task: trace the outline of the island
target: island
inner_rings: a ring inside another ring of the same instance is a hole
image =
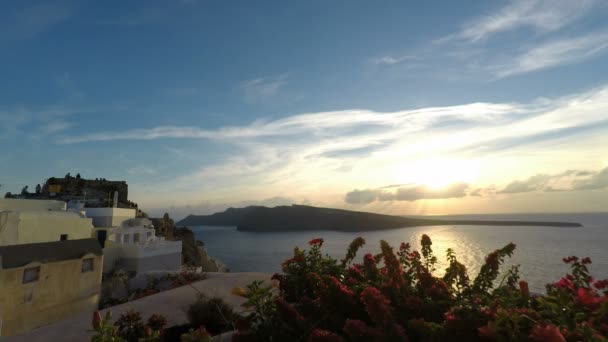
[[[371,231],[402,228],[407,227],[448,225],[480,225],[503,226],[536,226],[559,227],[582,227],[581,223],[567,222],[535,221],[485,220],[470,220],[419,218],[414,218],[338,209],[316,207],[303,205],[292,205],[290,206],[279,206],[271,208],[260,206],[251,206],[243,208],[230,208],[223,212],[207,215],[189,215],[177,224],[183,226],[236,226],[238,231],[259,232],[302,231],[332,230],[337,231]]]

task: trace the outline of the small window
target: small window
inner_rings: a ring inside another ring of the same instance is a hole
[[[140,234],[138,233],[134,233],[133,238],[133,242],[135,243],[139,243],[140,241]]]
[[[23,278],[23,284],[35,282],[39,280],[40,268],[39,266],[37,267],[26,268],[24,271]]]
[[[60,241],[64,241],[68,240],[68,234],[61,234],[60,237]]]
[[[94,270],[94,259],[92,258],[86,258],[88,259],[83,259],[82,264],[81,273],[90,272]]]

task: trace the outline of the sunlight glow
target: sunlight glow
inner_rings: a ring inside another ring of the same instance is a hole
[[[412,179],[414,182],[425,185],[432,189],[441,189],[453,183],[460,182],[470,183],[475,181],[479,175],[480,166],[478,161],[472,160],[461,160],[445,158],[432,158],[418,161],[407,167],[413,168]]]

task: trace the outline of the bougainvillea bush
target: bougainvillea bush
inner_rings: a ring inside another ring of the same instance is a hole
[[[260,282],[254,282],[240,292],[248,301],[244,304],[250,314],[237,323],[238,331],[232,341],[497,341],[605,341],[608,334],[608,280],[595,281],[588,272],[589,258],[568,257],[563,261],[571,267],[571,272],[555,283],[547,285],[546,295],[531,294],[525,281],[519,279],[517,265],[501,271],[503,261],[514,253],[515,245],[511,243],[489,254],[477,275],[473,279],[451,249],[447,249],[448,266],[443,276],[436,276],[437,257],[433,254],[431,238],[423,234],[420,251],[412,250],[409,244],[403,242],[396,251],[385,241],[380,242],[381,251],[378,255],[366,254],[362,263],[353,263],[357,252],[365,242],[362,238],[355,239],[351,244],[344,259],[337,260],[321,253],[323,239],[312,239],[309,250],[295,249],[294,256],[283,263],[283,273],[272,276],[279,285],[278,292]]]

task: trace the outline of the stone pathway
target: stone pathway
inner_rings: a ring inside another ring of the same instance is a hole
[[[208,278],[198,282],[163,292],[134,301],[112,307],[101,311],[103,317],[107,310],[111,310],[113,319],[117,319],[121,314],[131,309],[140,312],[144,320],[154,313],[164,315],[168,321],[168,327],[187,323],[186,309],[196,300],[198,294],[202,293],[208,297],[220,297],[227,303],[231,305],[237,310],[241,309],[240,305],[244,302],[243,298],[231,294],[231,290],[236,286],[243,287],[255,280],[270,281],[270,275],[262,273],[245,272],[243,273],[208,273]],[[29,342],[64,341],[89,341],[92,335],[91,324],[92,312],[86,312],[19,335],[1,338],[1,342],[8,342],[25,341]]]

